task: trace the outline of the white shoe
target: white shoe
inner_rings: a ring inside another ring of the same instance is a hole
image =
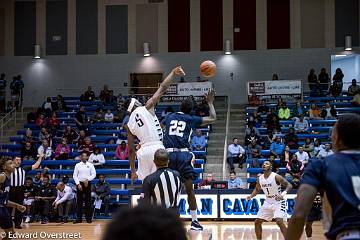
[[[29,223],[31,219],[30,220],[30,216],[26,216],[25,223]]]

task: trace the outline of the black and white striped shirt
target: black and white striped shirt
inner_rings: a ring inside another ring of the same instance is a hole
[[[10,181],[10,185],[11,187],[15,187],[24,186],[25,182],[26,175],[25,170],[24,171],[21,167],[17,167],[13,173],[11,173]]]
[[[167,208],[174,208],[178,206],[181,190],[181,186],[180,175],[177,171],[167,168],[160,168],[155,172],[144,179],[143,184],[143,194],[144,202],[148,204],[158,205],[163,206]]]

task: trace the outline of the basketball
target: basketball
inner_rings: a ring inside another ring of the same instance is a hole
[[[203,62],[202,62],[200,66],[200,71],[202,76],[205,77],[211,77],[215,76],[216,72],[216,65],[213,61],[207,60]]]

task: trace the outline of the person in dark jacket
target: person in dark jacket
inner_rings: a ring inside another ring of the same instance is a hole
[[[109,203],[111,187],[106,181],[105,183],[105,176],[102,174],[101,173],[98,177],[99,181],[95,184],[92,187],[92,191],[91,196],[93,200],[94,201],[100,199],[101,199],[105,207],[105,215],[108,215]]]

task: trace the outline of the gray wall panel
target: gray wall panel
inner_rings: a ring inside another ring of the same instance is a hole
[[[346,35],[352,35],[352,46],[359,46],[359,0],[335,0],[335,31],[336,31],[335,35],[336,47],[344,47],[344,39]]]
[[[106,8],[106,54],[113,54],[128,53],[128,7],[125,5],[107,5]]]
[[[3,56],[5,53],[5,10],[4,8],[0,8],[0,56]]]
[[[150,43],[150,52],[154,53],[158,52],[158,4],[137,4],[136,7],[136,53],[143,53],[143,43],[146,42]]]
[[[76,54],[97,54],[98,52],[98,0],[76,0]]]

